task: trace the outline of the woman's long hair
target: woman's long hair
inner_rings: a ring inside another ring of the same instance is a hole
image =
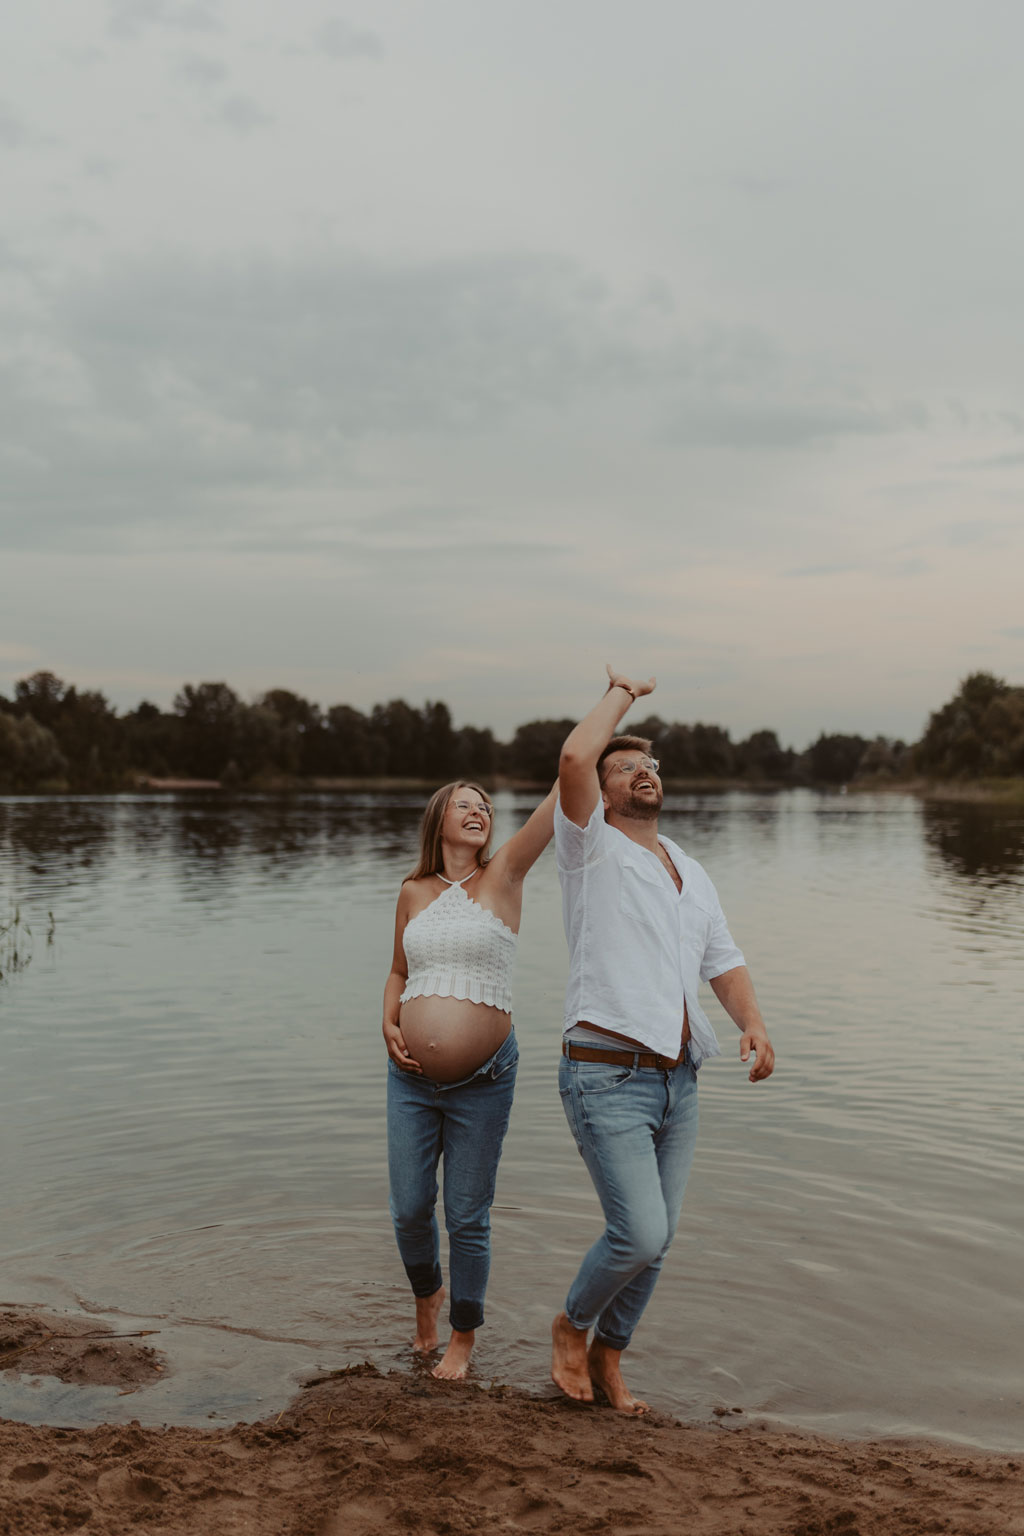
[[[443,786],[433,794],[424,811],[420,829],[420,857],[415,868],[407,878],[412,879],[425,878],[443,871],[442,827],[446,810],[453,794],[460,789],[467,788],[476,792],[487,805],[491,806],[490,798],[482,788],[472,781],[458,780]],[[483,866],[489,860],[491,836],[493,829],[493,807],[485,845],[476,852],[478,865]]]

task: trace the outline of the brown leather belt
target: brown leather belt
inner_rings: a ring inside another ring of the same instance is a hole
[[[685,1051],[675,1059],[654,1052],[639,1050],[631,1050],[627,1047],[620,1049],[605,1049],[563,1041],[562,1052],[569,1059],[623,1066],[628,1064],[643,1068],[652,1068],[664,1071],[672,1070],[684,1060]]]

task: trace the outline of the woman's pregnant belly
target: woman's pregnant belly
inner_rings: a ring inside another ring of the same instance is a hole
[[[484,1003],[434,996],[412,998],[401,1006],[399,1021],[407,1049],[427,1077],[440,1082],[456,1082],[471,1075],[498,1050],[511,1029],[511,1019],[508,1013]]]

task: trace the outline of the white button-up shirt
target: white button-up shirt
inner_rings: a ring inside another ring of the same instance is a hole
[[[657,856],[605,822],[603,803],[600,799],[585,829],[568,820],[559,803],[555,812],[555,843],[570,961],[566,999],[565,1030],[583,1021],[632,1037],[656,1052],[675,1057],[679,1052],[684,1002],[691,1032],[691,1055],[695,1068],[706,1057],[721,1054],[717,1038],[699,1002],[699,985],[745,963],[730,933],[713,883],[700,865],[666,837],[658,836],[683,881],[680,893]]]

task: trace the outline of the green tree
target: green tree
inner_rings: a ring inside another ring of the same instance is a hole
[[[425,772],[425,722],[421,713],[401,699],[373,707],[370,719],[370,730],[378,757],[375,771],[390,776],[421,777]]]
[[[696,723],[692,729],[692,746],[696,774],[703,776],[722,778],[732,777],[736,771],[736,753],[728,731],[719,726]]]
[[[557,776],[561,747],[576,722],[570,719],[532,721],[518,727],[505,755],[505,764],[508,772],[515,776],[544,784],[551,784]]]
[[[684,778],[696,776],[697,762],[691,726],[675,722],[664,729],[656,744],[657,754],[661,760],[661,773],[663,778]]]
[[[197,685],[186,684],[175,698],[173,707],[181,722],[181,747],[186,771],[193,776],[210,779],[219,778],[227,764],[238,757],[240,726],[240,699],[225,682],[204,682]]]
[[[72,788],[78,790],[102,790],[115,787],[119,781],[125,764],[123,735],[119,721],[102,693],[87,690],[80,692],[49,671],[41,671],[16,683],[13,712],[21,718],[29,718],[52,732],[65,763],[66,775]]]
[[[905,771],[908,760],[908,751],[904,741],[878,736],[867,745],[858,766],[858,776],[862,778],[871,777],[898,777]]]
[[[847,783],[856,778],[868,741],[859,735],[823,734],[801,756],[800,765],[805,775],[814,783],[838,784]]]
[[[374,742],[368,718],[360,711],[348,705],[334,705],[327,712],[324,729],[322,773],[335,776],[364,777],[385,772],[377,761]]]
[[[30,714],[39,724],[52,729],[59,720],[63,701],[67,690],[67,685],[50,671],[40,671],[15,683],[15,712],[20,715]]]
[[[281,736],[279,747],[281,771],[291,774],[315,774],[324,771],[324,720],[319,706],[286,689],[273,689],[263,694],[257,702],[259,707],[272,710],[280,722]]]
[[[770,781],[777,783],[791,781],[794,772],[796,755],[791,749],[782,749],[775,731],[764,729],[755,732],[742,743],[737,744],[735,751],[737,768],[744,777],[755,780]]]
[[[918,770],[938,778],[990,775],[1006,775],[1024,772],[1024,691],[989,672],[976,672],[963,679],[955,696],[945,705],[931,715],[924,735],[913,751],[914,764]]]
[[[155,704],[144,700],[133,710],[121,717],[125,757],[130,767],[157,778],[168,777],[183,770],[182,721],[177,714],[162,711]]]
[[[0,789],[16,792],[33,790],[47,781],[60,780],[67,775],[68,766],[53,732],[28,714],[19,716],[6,712],[0,713]]]
[[[447,705],[439,702],[427,702],[422,712],[423,724],[422,771],[425,776],[447,782],[456,775],[457,740]]]
[[[491,779],[499,768],[499,747],[490,729],[481,729],[464,725],[456,734],[455,763],[452,777]]]

